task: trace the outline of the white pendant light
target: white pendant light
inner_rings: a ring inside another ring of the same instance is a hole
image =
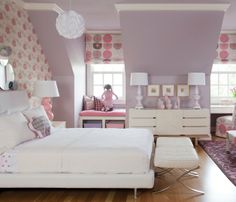
[[[72,10],[68,10],[70,11],[65,11],[59,14],[56,20],[56,27],[59,34],[64,37],[70,39],[74,39],[79,37],[82,36],[85,30],[85,23],[83,17],[76,12]]]

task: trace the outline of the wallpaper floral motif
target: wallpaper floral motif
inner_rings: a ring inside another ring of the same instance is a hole
[[[121,34],[110,34],[106,33],[108,34],[86,34],[86,50],[85,61],[87,64],[90,63],[119,63],[123,62],[124,58],[123,57],[123,50],[122,45]]]
[[[236,61],[236,34],[230,34],[222,33],[219,38],[217,49],[217,60],[220,61],[224,62],[231,61]]]
[[[18,85],[18,89],[22,89],[26,90],[30,98],[32,95],[33,85],[35,80],[50,80],[52,75],[48,63],[31,22],[27,11],[18,6],[14,1],[10,0],[0,0],[0,46],[10,46],[12,49],[12,54],[9,61],[13,67],[15,75],[15,79]]]

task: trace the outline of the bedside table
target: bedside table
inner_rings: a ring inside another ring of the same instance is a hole
[[[52,126],[56,128],[66,128],[66,121],[52,121]]]

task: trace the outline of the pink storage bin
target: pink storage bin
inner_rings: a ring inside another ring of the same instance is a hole
[[[106,128],[124,128],[124,123],[120,122],[122,123],[108,122],[110,123],[106,123]]]

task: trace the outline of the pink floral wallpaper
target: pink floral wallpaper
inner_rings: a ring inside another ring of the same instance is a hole
[[[29,17],[27,11],[18,6],[14,1],[10,0],[0,0],[0,46],[10,46],[12,49],[12,54],[9,61],[13,67],[15,75],[15,79],[18,85],[18,89],[25,89],[28,93],[29,97],[31,97],[33,88],[34,81],[39,80],[50,80],[52,75],[48,63],[41,46]]]

